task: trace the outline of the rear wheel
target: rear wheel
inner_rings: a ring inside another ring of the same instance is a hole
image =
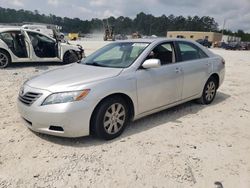
[[[122,98],[118,97],[111,97],[101,102],[95,111],[94,114],[91,124],[94,134],[98,137],[102,139],[108,140],[113,139],[121,135],[125,128],[127,124],[129,119],[128,108],[127,104]]]
[[[2,50],[0,50],[0,68],[4,68],[8,66],[11,62],[11,59],[8,53]]]
[[[203,90],[203,93],[200,99],[199,100],[200,103],[203,104],[208,104],[212,103],[216,95],[217,89],[217,82],[215,78],[211,77],[206,83]]]
[[[64,54],[63,61],[64,64],[68,64],[77,62],[79,60],[78,57],[75,52],[71,51],[72,52],[67,52]]]

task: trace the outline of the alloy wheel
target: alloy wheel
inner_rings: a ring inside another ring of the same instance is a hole
[[[207,85],[207,87],[205,93],[206,100],[209,101],[213,100],[214,96],[216,92],[216,86],[214,82],[212,81],[210,81]]]
[[[6,54],[0,52],[0,67],[5,67],[8,63],[8,58]]]
[[[109,134],[115,134],[120,131],[120,130],[123,126],[125,122],[126,116],[125,109],[123,105],[119,103],[114,103],[116,104],[113,104],[106,110],[103,121],[105,131]]]

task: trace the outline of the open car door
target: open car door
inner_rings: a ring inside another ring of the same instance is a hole
[[[43,62],[46,61],[60,61],[59,57],[60,53],[60,43],[59,43],[54,39],[41,33],[37,32],[30,31],[26,31],[28,37],[32,48],[31,52],[32,60],[33,61]]]
[[[25,45],[27,58],[29,59],[33,58],[31,56],[31,50],[32,48],[31,43],[28,37],[26,32],[22,29],[21,30],[21,36],[23,40]]]

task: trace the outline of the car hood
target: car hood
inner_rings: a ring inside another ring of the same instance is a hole
[[[119,75],[123,69],[119,68],[115,68],[101,67],[87,65],[75,63],[70,65],[61,67],[44,73],[38,76],[34,77],[26,82],[26,85],[35,88],[47,90],[53,92],[69,91],[72,90],[77,89],[75,90],[81,89],[85,85],[92,82],[99,81],[105,79],[114,77]]]

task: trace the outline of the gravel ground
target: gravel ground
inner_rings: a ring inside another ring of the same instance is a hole
[[[35,133],[26,128],[17,111],[16,100],[20,86],[29,77],[60,66],[56,63],[30,64],[26,63],[14,65],[7,69],[0,70],[0,183],[0,187],[124,187],[215,187],[215,181],[221,182],[225,188],[237,187],[250,188],[250,52],[244,51],[227,51],[215,49],[213,51],[223,56],[226,61],[226,78],[213,104],[208,106],[202,106],[193,102],[189,102],[142,119],[132,123],[128,126],[123,135],[113,141],[104,141],[91,137],[71,139],[49,136]],[[89,42],[85,41],[83,44],[88,54],[106,43],[93,41]]]

